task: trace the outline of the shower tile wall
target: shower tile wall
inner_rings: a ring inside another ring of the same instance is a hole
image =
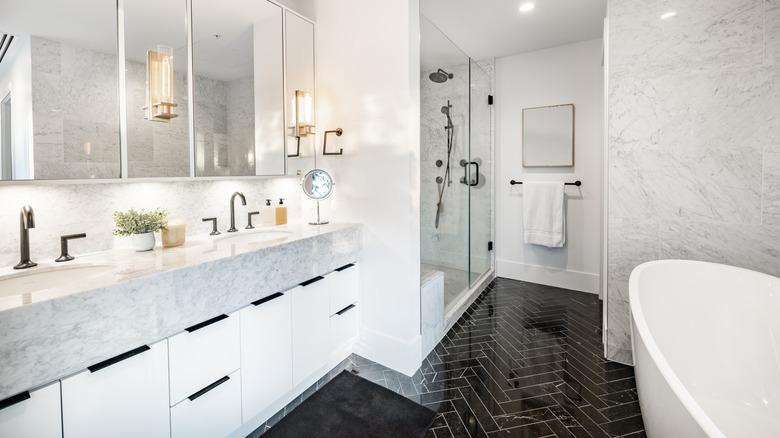
[[[443,83],[434,83],[428,78],[431,71],[423,72],[421,80],[421,263],[466,270],[468,261],[468,187],[459,182],[465,171],[459,164],[461,159],[468,160],[469,112],[469,65],[467,61],[461,65],[440,67],[454,76]],[[440,110],[449,101],[452,106],[451,117],[455,127],[451,157],[450,184],[445,180],[441,186],[445,192],[442,202],[444,207],[439,219],[439,227],[435,228],[436,209],[439,191],[436,176],[444,177],[447,160],[447,134],[444,128],[447,123],[447,118]],[[440,160],[445,164],[441,167],[436,167],[435,160]]]
[[[608,298],[608,358],[621,362],[632,363],[628,298],[628,280],[631,270],[640,263],[658,259],[691,259],[730,264],[780,276],[780,77],[780,0],[741,0],[703,4],[696,0],[684,0],[672,3],[662,0],[609,0],[609,137]],[[661,14],[671,11],[678,12],[673,18],[660,19]]]

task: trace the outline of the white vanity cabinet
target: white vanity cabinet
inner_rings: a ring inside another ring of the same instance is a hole
[[[170,407],[175,405],[195,393],[237,370],[240,366],[240,333],[239,312],[234,312],[230,314],[224,314],[187,328],[182,332],[169,338],[170,399]]]
[[[0,438],[41,438],[62,437],[61,409],[60,398],[60,382],[58,381],[42,388],[16,395],[0,401]]]
[[[330,290],[329,323],[331,364],[337,363],[346,357],[350,350],[350,346],[357,340],[359,333],[359,315],[358,311],[359,285],[358,266],[354,264],[347,264],[328,274]]]
[[[168,400],[168,354],[167,341],[163,340],[154,344],[143,346],[89,367],[87,370],[62,380],[62,425],[65,438],[114,437],[170,437],[170,426]]]
[[[302,283],[290,291],[292,303],[292,329],[293,387],[299,384],[329,363],[329,300],[329,277],[319,276]]]
[[[245,422],[265,409],[292,389],[293,385],[292,346],[292,308],[291,291],[276,293],[256,301],[251,305],[240,310],[241,339],[242,411]]]

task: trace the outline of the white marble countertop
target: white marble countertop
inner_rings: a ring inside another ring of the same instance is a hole
[[[259,227],[251,231],[191,238],[183,246],[170,248],[157,247],[150,252],[136,252],[131,249],[120,249],[81,256],[66,264],[115,266],[112,272],[70,283],[65,286],[0,299],[0,399],[82,370],[88,366],[148,343],[152,343],[220,314],[232,312],[260,298],[291,288],[304,281],[349,263],[359,262],[362,252],[362,225],[341,222],[318,226],[295,223],[276,227]],[[225,238],[264,231],[277,232],[278,236],[256,243],[217,243],[215,238]],[[55,269],[64,263],[45,261],[28,271]],[[1,273],[11,272],[12,268],[2,268]]]
[[[293,223],[284,225],[269,227],[257,227],[251,230],[242,229],[234,233],[223,232],[218,236],[204,235],[188,237],[182,246],[163,248],[158,234],[156,237],[157,243],[153,251],[137,252],[130,248],[123,248],[80,255],[73,261],[57,263],[52,260],[38,262],[38,266],[17,271],[11,267],[0,268],[0,279],[6,276],[22,276],[54,271],[74,267],[91,267],[105,266],[113,268],[100,275],[89,276],[81,280],[64,283],[52,288],[26,293],[16,293],[12,290],[4,290],[0,296],[0,312],[6,310],[34,303],[58,298],[115,284],[176,270],[288,243],[339,230],[356,225],[348,223],[335,223],[324,226],[315,226],[299,223]],[[257,235],[258,241],[251,242],[225,243],[219,241],[240,237],[250,238]],[[267,239],[260,239],[261,235],[272,235]]]

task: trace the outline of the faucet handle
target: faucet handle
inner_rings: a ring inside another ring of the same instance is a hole
[[[217,229],[217,218],[215,217],[212,217],[208,218],[202,218],[202,221],[205,222],[211,221],[213,222],[212,227],[212,231],[209,235],[217,235],[221,234]]]
[[[253,215],[257,215],[261,212],[258,211],[248,212],[248,225],[244,228],[247,229],[252,229],[256,228],[252,225],[252,217]]]
[[[61,255],[54,262],[63,262],[72,260],[75,258],[68,254],[68,241],[72,239],[86,238],[86,233],[79,233],[77,234],[64,235],[60,237],[61,243]]]

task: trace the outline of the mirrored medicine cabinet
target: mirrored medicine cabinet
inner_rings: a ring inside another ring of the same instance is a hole
[[[313,135],[297,135],[296,93],[314,96],[314,23],[270,1],[226,0],[217,3],[207,0],[116,0],[32,1],[14,0],[0,15],[0,180],[37,180],[267,176],[294,174],[314,167]]]

